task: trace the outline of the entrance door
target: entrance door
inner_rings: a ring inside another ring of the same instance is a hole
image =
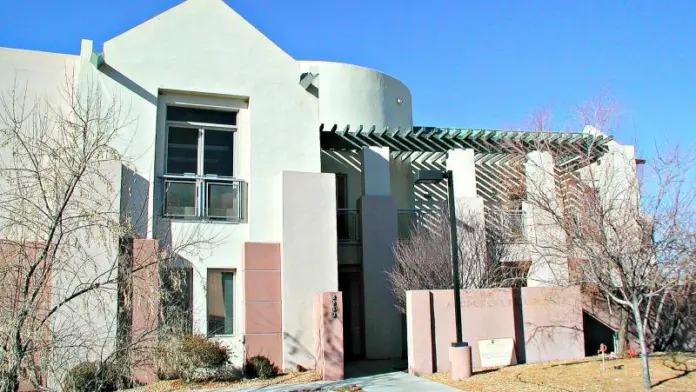
[[[364,332],[363,309],[362,271],[361,266],[339,266],[339,289],[342,293],[343,298],[344,336],[344,351],[345,359],[347,360],[364,358]]]

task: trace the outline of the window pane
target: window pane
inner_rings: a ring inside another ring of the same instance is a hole
[[[233,176],[233,141],[234,133],[229,131],[205,130],[204,145],[204,175],[212,174],[220,176]]]
[[[234,305],[233,301],[234,297],[234,272],[208,271],[207,291],[208,299],[207,313],[208,323],[208,335],[230,335],[234,333],[234,322],[233,313]]]
[[[174,174],[193,173],[197,173],[197,151],[199,131],[196,129],[176,127],[169,127],[168,133],[167,160],[167,173]]]
[[[236,125],[237,116],[237,112],[205,109],[188,107],[172,106],[167,107],[167,120],[170,121],[195,122],[228,125]]]
[[[240,208],[240,183],[207,183],[208,190],[207,191],[208,198],[207,203],[207,216],[214,219],[237,220],[241,219]]]
[[[165,215],[170,216],[176,216],[187,217],[196,215],[195,207],[196,205],[196,186],[195,182],[171,181],[165,181]]]

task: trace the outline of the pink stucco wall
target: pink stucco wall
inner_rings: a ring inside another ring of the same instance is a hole
[[[0,287],[0,307],[1,317],[9,319],[16,317],[21,301],[16,300],[21,296],[18,291],[23,287],[26,267],[36,260],[42,244],[36,243],[11,241],[2,239],[0,243],[0,268],[4,269],[3,281]],[[37,269],[33,276],[37,278],[30,280],[30,287],[35,288],[39,276],[43,276],[42,286],[34,303],[35,310],[25,322],[27,328],[38,331],[45,330],[45,339],[49,338],[49,330],[47,325],[42,325],[41,320],[51,308],[52,280],[52,272],[48,258],[44,263],[39,264]],[[29,380],[20,379],[20,391],[34,391],[35,389]],[[47,380],[45,374],[40,374],[41,384],[45,385]],[[33,360],[39,361],[38,354]]]
[[[132,280],[132,321],[131,328],[132,334],[131,338],[135,345],[146,352],[155,347],[157,339],[156,333],[159,311],[159,278],[158,247],[157,240],[151,239],[133,239],[132,258],[133,275]],[[141,360],[136,363],[134,374],[138,380],[145,383],[152,382],[157,380],[149,355],[144,355]]]
[[[341,292],[323,292],[315,295],[313,304],[314,316],[314,353],[316,361],[315,369],[321,374],[323,380],[330,381],[342,380],[344,377],[344,357],[343,334],[343,304]]]
[[[262,354],[268,358],[280,368],[283,362],[282,341],[282,309],[281,286],[281,256],[280,243],[256,243],[246,242],[244,248],[243,267],[244,271],[245,345],[246,356],[251,357]]]
[[[584,357],[584,346],[582,326],[582,307],[580,290],[576,287],[564,288],[537,288],[462,290],[461,299],[463,340],[472,347],[472,366],[480,369],[481,363],[477,341],[500,338],[513,338],[515,342],[515,354],[509,363],[523,362],[529,363],[558,359]],[[449,371],[449,346],[456,340],[454,313],[454,296],[452,290],[421,290],[407,292],[407,328],[409,371],[414,374],[426,374]]]
[[[564,288],[546,288],[538,287],[521,289],[522,314],[524,318],[524,330],[526,363],[532,363],[560,359],[581,358],[585,355],[582,316],[582,297],[579,286]]]

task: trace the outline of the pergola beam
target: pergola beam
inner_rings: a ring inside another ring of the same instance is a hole
[[[347,126],[321,124],[320,131],[323,149],[352,150],[370,146],[389,147],[392,151],[407,153],[397,155],[403,159],[413,157],[413,152],[434,153],[445,153],[450,150],[471,148],[478,153],[491,154],[518,154],[537,150],[543,146],[564,155],[588,155],[596,159],[606,152],[606,145],[613,139],[607,136],[576,133],[533,132],[477,129],[439,128],[434,127],[400,128],[391,129],[387,127],[379,128],[375,126],[351,128]]]

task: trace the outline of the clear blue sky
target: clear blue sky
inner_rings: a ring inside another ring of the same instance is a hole
[[[696,1],[625,1],[611,0],[581,1],[495,1],[433,0],[429,1],[389,0],[226,0],[230,5],[295,58],[349,62],[377,69],[397,77],[409,86],[413,96],[414,122],[418,125],[501,128],[522,124],[539,107],[549,107],[554,114],[553,121],[558,129],[569,125],[569,109],[602,91],[608,92],[622,105],[621,124],[612,134],[623,143],[637,143],[642,155],[649,156],[654,143],[692,144],[696,133],[692,117],[696,111]],[[101,1],[89,0],[33,1],[0,0],[0,46],[71,53],[78,53],[80,38],[90,38],[98,45],[176,4],[179,0],[135,0]],[[183,28],[206,28],[193,21]]]

